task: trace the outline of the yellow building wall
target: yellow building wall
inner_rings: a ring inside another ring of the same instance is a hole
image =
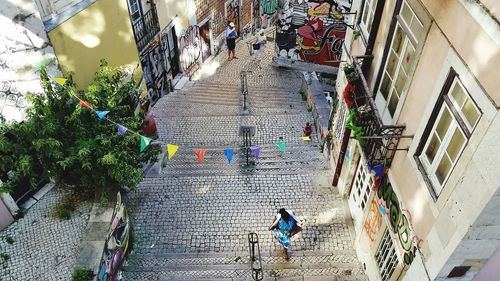
[[[111,67],[126,66],[136,69],[134,73],[137,78],[143,73],[139,65],[139,57],[131,25],[126,1],[120,0],[99,0],[47,33],[53,46],[61,68],[64,74],[68,76],[68,72],[73,72],[73,78],[79,89],[85,88],[93,81],[94,73],[98,70],[101,59],[106,59]]]
[[[176,34],[179,35],[183,33],[187,29],[189,25],[189,15],[194,13],[197,7],[187,7],[189,6],[187,1],[171,0],[157,0],[156,5],[160,28],[161,31],[167,26],[174,20],[174,24],[176,29]]]

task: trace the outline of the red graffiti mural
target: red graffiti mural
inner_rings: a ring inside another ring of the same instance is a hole
[[[323,20],[318,17],[314,17],[309,19],[306,25],[302,26],[297,29],[297,44],[299,47],[299,57],[305,61],[337,67],[338,67],[342,51],[342,45],[345,37],[346,29],[346,25],[342,23],[335,23],[325,28],[324,25]]]

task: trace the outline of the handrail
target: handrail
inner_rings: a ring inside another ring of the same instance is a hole
[[[241,89],[243,96],[243,110],[247,110],[247,101],[248,89],[247,72],[249,71],[241,71],[240,74],[241,85]]]
[[[258,236],[256,233],[252,232],[248,234],[248,237],[250,257],[250,258],[252,274],[252,278],[256,281],[264,280],[263,279],[263,273],[261,257],[259,244],[258,243]]]

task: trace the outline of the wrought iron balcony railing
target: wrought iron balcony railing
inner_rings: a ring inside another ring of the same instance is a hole
[[[158,34],[160,31],[156,9],[154,5],[152,5],[150,10],[144,14],[141,18],[134,23],[133,24],[134,35],[139,51],[142,52],[145,47],[149,44],[156,34]]]
[[[386,167],[390,167],[396,151],[405,149],[398,149],[398,145],[405,127],[401,125],[384,125],[373,98],[373,94],[368,85],[362,71],[362,62],[366,59],[371,59],[371,57],[361,56],[354,56],[352,59],[355,70],[359,79],[354,83],[355,88],[354,105],[357,111],[356,125],[362,128],[362,135],[357,137],[361,144],[364,153],[370,165],[375,166],[382,164]]]

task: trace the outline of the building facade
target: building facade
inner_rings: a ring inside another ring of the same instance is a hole
[[[94,74],[99,67],[101,59],[106,59],[111,67],[125,66],[136,78],[142,76],[142,70],[138,67],[139,57],[133,39],[132,27],[129,20],[127,4],[123,1],[117,0],[110,1],[96,0],[76,0],[70,1],[48,0],[36,0],[37,7],[44,22],[45,28],[59,62],[61,69],[65,75],[72,73],[74,81],[80,89],[85,88],[94,79]]]
[[[351,10],[357,13],[355,28],[347,30],[343,47],[341,70],[337,78],[336,87],[340,101],[334,109],[331,129],[331,163],[335,170],[333,184],[347,200],[354,224],[356,250],[371,280],[447,280],[453,277],[463,277],[455,280],[470,280],[475,276],[492,276],[496,270],[484,264],[493,264],[498,258],[500,219],[496,214],[500,203],[500,163],[496,141],[500,135],[500,101],[498,73],[496,66],[500,65],[500,33],[499,18],[500,4],[494,1],[353,0]]]

